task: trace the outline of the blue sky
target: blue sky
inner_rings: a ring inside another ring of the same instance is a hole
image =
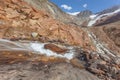
[[[95,13],[103,10],[107,8],[111,7],[115,5],[119,5],[118,4],[120,5],[120,0],[49,0],[59,6],[63,11],[68,12],[72,12],[70,13],[77,12],[88,9]]]

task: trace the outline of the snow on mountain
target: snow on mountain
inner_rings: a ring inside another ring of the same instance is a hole
[[[69,14],[75,16],[81,12],[67,12],[67,14]]]
[[[93,19],[99,15],[92,14],[94,15],[90,15],[90,19]]]
[[[96,22],[97,24],[97,21],[105,17],[108,17],[118,13],[119,11],[120,13],[120,8],[112,12],[99,15],[100,14],[92,15],[90,16],[90,20],[91,19],[88,24],[88,26],[91,26],[95,24]]]

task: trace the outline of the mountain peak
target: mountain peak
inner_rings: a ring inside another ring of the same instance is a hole
[[[92,15],[92,11],[88,10],[83,10],[85,11],[81,11],[78,15],[77,13],[77,16],[88,16]]]

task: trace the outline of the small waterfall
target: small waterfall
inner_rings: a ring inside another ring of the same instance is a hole
[[[30,51],[30,47],[27,47],[26,45],[19,42],[13,42],[8,40],[2,39],[0,39],[0,51]]]

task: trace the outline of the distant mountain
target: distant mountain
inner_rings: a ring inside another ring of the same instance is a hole
[[[95,13],[100,15],[113,12],[119,9],[120,9],[120,5],[115,5],[117,6],[114,6],[110,8],[104,10],[100,12],[97,13]]]
[[[88,24],[88,26],[95,26],[102,25],[114,22],[120,20],[120,6],[115,6],[110,8],[109,8],[102,11],[93,15],[90,15],[90,20]]]
[[[79,19],[80,18],[81,21],[88,21],[89,20],[89,16],[93,14],[92,11],[86,10],[85,11],[81,11],[80,13],[76,15]]]
[[[88,17],[93,14],[92,11],[87,10],[83,10],[85,11],[82,11],[78,14],[75,16],[80,17]]]
[[[75,16],[68,14],[62,11],[58,6],[51,2],[49,1],[51,0],[23,0],[35,7],[40,10],[43,9],[44,10],[50,14],[51,14],[51,15],[53,18],[63,22],[66,23],[77,25],[81,25],[81,22],[79,21],[78,20]]]
[[[93,12],[88,10],[82,11],[79,13],[75,15],[71,15],[64,12],[56,5],[48,0],[34,0],[36,1],[32,0],[23,0],[25,1],[32,5],[38,9],[42,10],[40,9],[42,9],[49,13],[53,18],[68,24],[71,24],[79,26],[92,26],[105,24],[113,22],[119,20],[118,16],[120,15],[118,14],[117,14],[120,10],[119,11],[120,7],[120,6],[115,6],[111,8],[107,9],[104,10],[95,14],[91,13]],[[115,20],[114,18],[115,16]],[[117,20],[116,18],[117,16]]]

